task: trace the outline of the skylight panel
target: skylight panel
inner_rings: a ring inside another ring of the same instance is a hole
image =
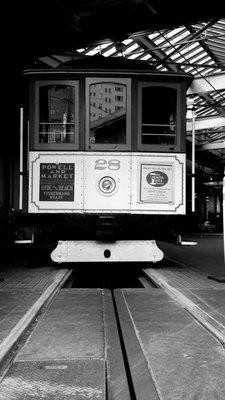
[[[103,56],[107,57],[115,53],[116,53],[116,49],[115,46],[110,49],[106,51],[102,54]]]
[[[222,51],[223,49],[225,40],[220,40],[222,41],[216,40],[210,39],[212,40],[208,41],[208,45],[212,46],[216,51]]]
[[[161,35],[157,32],[158,33],[149,34],[148,37],[150,40],[153,40],[157,37]]]
[[[210,108],[211,109],[206,110],[204,114],[204,116],[210,116],[217,115],[217,113],[214,109]]]
[[[125,56],[126,55],[130,53],[138,48],[140,48],[140,46],[136,43],[133,44],[133,45],[128,48],[123,52]]]
[[[199,101],[203,102],[201,98],[197,95],[193,95],[195,96],[190,96],[193,100],[195,102]]]
[[[193,67],[192,75],[194,75],[198,74],[198,71],[194,68]]]
[[[139,57],[140,54],[136,53],[138,54],[134,54],[127,57],[129,59],[137,59],[135,58]]]
[[[179,50],[179,53],[183,54],[184,56],[184,53],[186,58],[190,58],[193,54],[196,48],[197,46],[198,48],[198,43],[194,43],[189,46],[185,46],[185,48]]]
[[[211,68],[209,69],[207,68],[205,72],[202,72],[202,74],[207,75],[213,71],[215,69]]]
[[[164,52],[168,55],[174,51],[174,49],[168,46],[168,50],[166,49],[164,49]]]
[[[203,110],[205,110],[205,107],[202,106],[198,107],[197,111],[198,113],[202,112]],[[198,106],[198,105],[197,105]]]
[[[201,106],[206,106],[206,101],[199,97],[198,98],[198,104]]]
[[[225,101],[225,90],[220,90],[222,91],[219,91],[211,93],[211,95],[214,99],[215,100],[222,100],[221,105],[223,101],[224,103]]]
[[[160,36],[162,37],[157,38],[159,39],[154,40],[154,42],[158,47],[158,45],[164,43],[162,42],[166,42],[165,41],[164,37]]]
[[[181,28],[176,28],[172,30],[171,31],[166,33],[167,38],[170,38],[176,35],[177,35],[183,31],[185,31],[187,30],[183,27],[179,27]]]
[[[179,59],[179,61],[185,61],[185,58],[183,56],[182,57],[180,53],[176,53],[172,55],[171,54],[171,59],[174,60],[174,61]]]
[[[93,49],[87,52],[86,55],[92,56],[98,53],[99,53],[99,46],[98,46]]]
[[[198,109],[195,110],[196,114],[196,117],[199,118],[203,117],[205,114],[204,110],[200,112],[199,111]]]
[[[124,39],[126,40],[122,41],[123,44],[128,45],[133,42],[133,39]]]
[[[186,68],[187,67],[184,68],[186,73],[191,72],[189,71],[193,70],[193,67],[188,67]]]
[[[174,45],[175,44],[177,43],[178,45],[183,43],[179,43],[183,41],[181,40],[187,37],[188,35],[189,37],[189,34],[186,30],[184,33],[171,39],[170,38],[170,43]]]
[[[198,54],[199,55],[195,57],[190,59],[189,61],[193,63],[194,63],[198,60],[202,59],[205,55],[206,53],[203,51],[202,51]]]
[[[192,57],[198,54],[204,50],[199,46],[198,42],[195,50],[191,52],[191,55]]]
[[[109,42],[104,44],[100,44],[100,46],[99,46],[101,50],[102,50],[108,47],[113,44],[113,42]]]
[[[143,60],[149,60],[147,59],[152,58],[152,56],[148,54],[145,55],[139,59]]]
[[[211,58],[211,57],[206,54],[205,57],[202,58],[199,62],[200,64],[205,63],[203,64],[207,63],[207,65],[209,60],[210,62]]]
[[[182,50],[181,48],[182,52],[184,50],[186,53],[187,51],[191,53],[192,52],[199,46],[199,43],[197,42],[189,42],[189,44],[188,42]]]
[[[204,70],[204,67],[195,67],[197,71],[197,73],[199,73]]]

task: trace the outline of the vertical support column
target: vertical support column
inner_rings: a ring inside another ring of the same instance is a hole
[[[224,262],[225,260],[225,175],[223,178],[223,232],[224,248]],[[224,175],[225,173],[225,168],[224,170]]]
[[[27,171],[29,171],[29,160],[30,152],[29,153],[30,148],[29,150],[30,145],[29,140],[30,142],[30,122],[28,118],[27,125]]]
[[[23,201],[23,109],[21,106],[20,111],[20,168],[19,175],[20,173],[19,190],[19,211],[22,211]]]
[[[191,174],[192,180],[192,212],[195,212],[195,112],[193,107],[192,109],[192,176]]]

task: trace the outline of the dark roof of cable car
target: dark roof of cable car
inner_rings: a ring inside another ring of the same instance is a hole
[[[120,57],[114,58],[106,57],[99,55],[94,56],[76,55],[72,60],[62,63],[58,67],[54,68],[46,68],[46,66],[41,68],[37,68],[37,63],[34,68],[28,69],[24,71],[24,75],[61,74],[68,74],[79,73],[90,74],[98,72],[104,72],[122,74],[120,75],[126,74],[133,75],[144,74],[153,76],[178,77],[181,79],[184,79],[191,82],[193,78],[192,75],[178,70],[177,72],[171,71],[162,72],[157,70],[146,61],[138,60],[131,60],[126,58]]]

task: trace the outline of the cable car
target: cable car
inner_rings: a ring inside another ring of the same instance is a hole
[[[185,214],[186,161],[185,148],[186,106],[186,91],[192,79],[191,75],[181,72],[161,72],[150,67],[147,62],[125,59],[121,57],[107,58],[100,56],[79,56],[57,68],[37,68],[24,71],[24,76],[29,82],[30,91],[29,130],[29,182],[27,186],[27,205],[23,204],[23,213],[28,213],[37,226],[41,221],[52,226],[52,232],[58,235],[58,245],[52,254],[52,259],[57,262],[118,261],[160,261],[163,255],[155,240],[165,228],[166,217]]]

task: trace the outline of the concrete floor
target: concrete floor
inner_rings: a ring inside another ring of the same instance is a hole
[[[178,245],[166,242],[158,242],[158,245],[164,253],[165,257],[171,258],[172,260],[176,260],[176,262],[183,264],[191,268],[195,268],[209,275],[220,276],[225,276],[224,250],[223,247],[223,234],[202,235],[194,235],[190,237],[182,237],[182,241],[193,241],[198,243],[192,246],[184,245]]]

